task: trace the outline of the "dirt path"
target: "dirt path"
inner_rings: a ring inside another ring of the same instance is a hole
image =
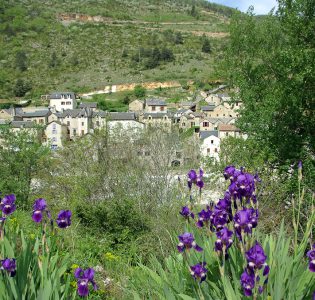
[[[125,84],[113,85],[105,86],[105,88],[101,90],[97,90],[86,93],[83,93],[79,95],[85,97],[96,95],[99,94],[106,94],[125,91],[130,91],[134,90],[135,86],[140,85],[149,90],[152,90],[161,87],[161,88],[165,88],[180,87],[181,85],[179,82],[175,81],[169,81],[167,82],[155,82],[135,83]]]
[[[99,16],[92,16],[83,14],[79,14],[73,13],[74,14],[66,13],[62,13],[57,15],[57,19],[61,22],[66,26],[74,22],[88,22],[103,23],[108,24],[114,26],[123,26],[127,24],[142,25],[158,24],[161,25],[207,25],[210,23],[205,21],[195,22],[153,22],[134,20],[116,20],[111,18]],[[214,38],[221,38],[225,37],[230,34],[226,32],[220,32],[198,31],[187,30],[175,29],[178,31],[185,33],[189,33],[198,36],[206,35],[206,36]],[[147,27],[144,26],[139,28],[147,30],[154,30],[163,31],[168,29],[163,28],[159,28]]]

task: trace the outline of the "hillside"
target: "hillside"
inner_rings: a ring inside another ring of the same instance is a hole
[[[185,82],[190,79],[201,80],[216,78],[214,68],[220,59],[226,41],[228,18],[234,10],[203,1],[178,0],[174,1],[160,0],[132,1],[120,0],[68,1],[29,1],[15,0],[3,3],[0,9],[0,98],[11,98],[15,96],[35,97],[53,90],[70,90],[81,92],[102,88],[106,85],[124,83],[176,80]]]

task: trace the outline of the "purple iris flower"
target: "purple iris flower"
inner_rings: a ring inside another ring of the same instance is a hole
[[[210,207],[211,206],[207,206],[206,210],[203,209],[203,210],[198,213],[198,221],[196,222],[196,226],[200,228],[204,226],[205,223],[207,227],[209,223],[213,212],[212,211]]]
[[[202,179],[204,174],[203,170],[201,169],[199,170],[199,174],[198,176],[195,170],[190,170],[187,175],[188,177],[188,188],[191,190],[193,183],[196,184],[197,188],[198,186],[200,190],[204,187],[204,183]]]
[[[250,209],[246,208],[242,210],[240,210],[235,214],[234,219],[234,223],[235,231],[239,239],[242,240],[242,232],[250,234],[252,233],[252,229],[257,227],[258,217],[258,211],[254,209],[250,208]]]
[[[47,209],[47,204],[45,199],[41,198],[40,198],[36,200],[33,206],[33,212],[32,217],[33,221],[37,223],[41,222],[43,217],[43,213],[46,212],[47,216],[51,219],[51,217],[50,213]]]
[[[77,290],[78,294],[82,297],[84,297],[88,296],[89,292],[89,288],[88,283],[90,282],[93,286],[94,290],[97,290],[97,286],[94,280],[94,273],[95,273],[93,268],[89,268],[85,270],[81,269],[82,268],[77,268],[74,273],[75,277],[78,279],[77,286]]]
[[[178,251],[180,252],[184,252],[184,250],[189,250],[192,248],[194,248],[197,252],[201,252],[203,249],[199,246],[196,244],[195,239],[192,233],[185,232],[184,234],[178,236],[179,240],[179,244],[177,246]]]
[[[199,281],[199,283],[202,283],[206,278],[206,273],[209,271],[205,268],[206,264],[204,261],[203,263],[199,263],[195,265],[190,267],[191,273],[191,274],[194,278],[194,279]]]
[[[14,194],[9,194],[11,195],[6,195],[5,197],[1,199],[0,205],[0,209],[3,213],[5,215],[9,215],[13,213],[16,209],[16,205],[15,204],[16,198]]]
[[[1,260],[1,266],[0,270],[1,269],[6,271],[11,274],[10,275],[11,277],[15,276],[16,272],[16,259],[12,258],[12,259],[7,258],[3,260]]]
[[[58,215],[58,219],[57,217],[56,222],[59,228],[66,228],[70,226],[71,224],[71,216],[72,214],[70,210],[61,210]]]
[[[240,282],[243,289],[244,295],[248,297],[251,296],[252,296],[252,290],[254,289],[255,285],[255,277],[254,273],[248,273],[246,269],[242,274],[241,277]]]
[[[218,230],[222,229],[230,220],[230,218],[229,214],[226,210],[222,210],[215,208],[213,213],[211,217],[211,227],[212,231],[214,226],[215,227],[217,231]]]
[[[312,249],[307,252],[307,255],[309,259],[309,269],[311,272],[315,272],[315,244],[313,244]]]
[[[235,167],[232,165],[228,166],[224,169],[224,174],[223,174],[226,180],[229,179],[231,179],[232,181],[235,170]]]
[[[180,213],[184,218],[188,220],[189,218],[190,217],[194,219],[194,213],[190,210],[188,206],[183,206],[181,211],[180,212]]]
[[[267,256],[265,254],[263,249],[261,245],[256,241],[255,245],[246,252],[245,254],[248,265],[247,264],[248,268],[249,269],[253,271],[262,269],[263,266],[264,268],[263,275],[265,276],[269,274],[269,267],[266,263]]]
[[[233,232],[227,229],[229,228],[225,227],[216,233],[217,237],[217,239],[215,243],[215,251],[222,251],[224,247],[226,250],[230,248],[233,242],[232,235],[233,237]]]

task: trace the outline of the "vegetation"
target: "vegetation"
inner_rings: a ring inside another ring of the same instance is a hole
[[[158,3],[150,1],[135,1],[97,0],[90,4],[85,1],[68,2],[58,1],[32,1],[25,4],[17,0],[2,3],[0,13],[0,91],[3,98],[23,97],[26,92],[30,91],[29,97],[37,97],[55,90],[72,90],[76,92],[83,92],[103,88],[105,85],[149,81],[163,81],[181,79],[187,80],[199,78],[204,79],[218,76],[210,73],[207,65],[214,65],[215,58],[201,51],[201,42],[196,32],[214,32],[227,30],[227,19],[220,13],[215,13],[207,8],[206,2],[198,1],[194,4],[198,12],[198,20],[189,14],[192,6],[192,1],[181,1],[171,2],[162,0]],[[65,20],[60,21],[57,17],[60,13],[79,13],[106,17],[107,22],[72,22]],[[214,53],[220,54],[224,48],[225,39],[216,39],[209,37]],[[31,83],[32,88],[17,93],[15,87],[17,78]],[[198,67],[198,72],[191,74],[191,67]]]

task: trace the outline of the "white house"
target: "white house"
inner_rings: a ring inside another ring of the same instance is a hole
[[[200,146],[201,153],[203,157],[210,157],[219,160],[220,143],[220,139],[218,136],[218,131],[214,130],[216,131],[201,131],[200,133],[201,147]]]
[[[76,95],[72,92],[57,92],[50,94],[49,99],[50,97],[50,107],[55,109],[56,111],[61,112],[64,110],[71,109],[75,109],[77,106],[77,102],[75,96]]]

